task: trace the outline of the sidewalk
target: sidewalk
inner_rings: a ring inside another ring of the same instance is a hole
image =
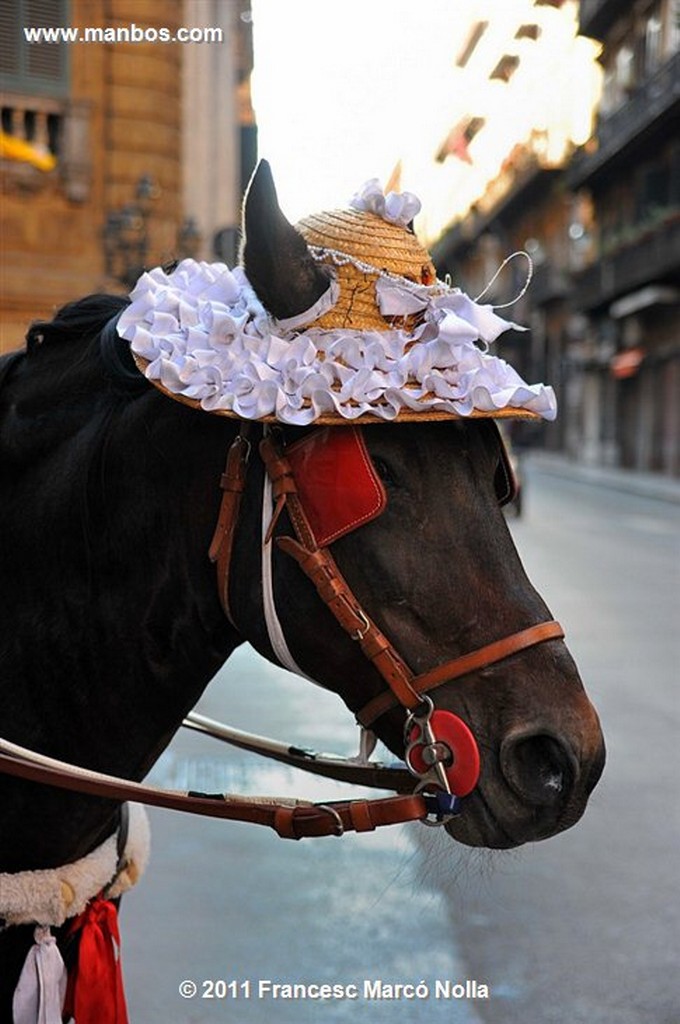
[[[649,473],[632,470],[587,465],[573,461],[563,454],[540,451],[531,451],[522,457],[529,472],[533,468],[541,472],[566,477],[584,482],[596,484],[644,497],[680,504],[680,480],[654,473]]]

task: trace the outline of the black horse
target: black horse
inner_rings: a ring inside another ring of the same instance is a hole
[[[263,465],[252,458],[233,550],[230,593],[232,624],[223,613],[207,553],[220,505],[219,483],[228,448],[239,430],[238,421],[193,410],[164,396],[140,375],[121,339],[101,345],[101,329],[126,303],[100,294],[65,306],[52,321],[31,326],[25,352],[4,358],[0,394],[0,562],[5,599],[0,620],[0,736],[64,760],[131,779],[142,779],[233,649],[247,641],[265,657],[275,660],[262,616],[259,526]],[[333,544],[333,554],[357,596],[416,673],[551,617],[523,570],[498,504],[494,481],[500,455],[493,423],[482,419],[363,427],[364,439],[389,496],[385,514]],[[448,829],[455,839],[474,846],[509,847],[551,835],[577,822],[603,767],[604,751],[599,724],[564,642],[551,639],[439,689],[436,703],[460,715],[473,729],[483,757],[480,782]],[[0,872],[54,867],[80,858],[113,832],[118,818],[115,803],[0,776]],[[292,654],[308,675],[336,692],[354,712],[385,688],[382,679],[326,609],[293,559],[276,550],[273,571],[280,616]],[[328,281],[280,210],[269,178],[262,172],[253,182],[246,205],[245,269],[266,308],[279,317],[292,316],[315,303]],[[21,925],[0,933],[0,1019],[9,1019],[11,995],[33,931]],[[374,730],[395,754],[403,755],[403,710],[394,708],[377,720]],[[276,533],[290,532],[285,510]]]

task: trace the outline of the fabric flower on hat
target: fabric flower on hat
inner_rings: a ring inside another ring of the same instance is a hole
[[[420,211],[421,207],[420,199],[412,193],[408,192],[396,193],[391,191],[385,196],[377,178],[373,178],[364,184],[361,190],[355,194],[350,202],[350,207],[359,211],[371,212],[381,217],[385,220],[406,228]]]

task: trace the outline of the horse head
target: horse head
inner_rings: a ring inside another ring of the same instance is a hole
[[[526,576],[500,508],[508,478],[506,454],[492,415],[425,415],[406,406],[394,422],[373,421],[361,427],[361,440],[383,498],[380,512],[336,533],[330,548],[341,575],[381,636],[386,636],[414,677],[551,619],[547,607]],[[604,766],[604,746],[597,715],[585,693],[576,665],[559,635],[548,638],[449,681],[440,678],[433,700],[467,725],[479,747],[481,766],[478,782],[463,801],[463,812],[446,824],[451,836],[470,845],[508,847],[549,836],[577,822]],[[259,165],[245,203],[244,270],[264,306],[293,339],[310,330],[368,343],[392,338],[394,329],[411,330],[419,321],[418,301],[379,305],[375,295],[380,283],[402,289],[413,281],[416,296],[436,280],[430,257],[406,225],[387,222],[370,210],[341,211],[306,219],[294,228],[281,212],[268,165]],[[317,589],[290,556],[291,521],[285,509],[273,529],[272,591],[293,663],[301,672],[339,694],[355,715],[377,700],[368,725],[395,754],[404,756],[404,708],[384,697],[386,679],[322,603]],[[264,656],[278,660],[261,613],[263,594],[258,546],[252,544],[252,524],[261,517],[261,467],[259,484],[247,492],[232,562],[231,609],[234,623]],[[329,444],[320,441],[328,488],[330,474],[336,481],[325,501],[342,521],[346,490],[362,472],[351,468],[352,482],[333,461],[333,432],[349,430],[327,414]],[[282,426],[281,445],[294,453],[304,447],[307,430]],[[303,454],[299,473],[315,475],[314,458]],[[337,290],[324,307],[332,283]],[[528,414],[517,408],[497,413]]]

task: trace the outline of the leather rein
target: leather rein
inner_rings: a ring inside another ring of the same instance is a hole
[[[344,579],[328,547],[318,547],[303,506],[291,464],[273,434],[266,434],[259,446],[276,506],[269,532],[270,536],[285,505],[296,536],[276,537],[277,546],[296,561],[314,585],[322,601],[384,679],[388,689],[368,702],[355,717],[366,730],[382,715],[400,705],[407,711],[405,742],[407,769],[317,754],[243,734],[191,713],[184,724],[236,745],[318,774],[373,787],[398,789],[399,796],[319,803],[290,799],[170,791],[73,766],[0,739],[0,772],[34,782],[118,801],[130,800],[190,813],[270,826],[283,838],[295,839],[373,830],[381,826],[416,820],[439,825],[459,811],[459,798],[476,786],[479,769],[477,747],[467,727],[452,712],[435,710],[430,693],[443,684],[503,660],[534,645],[565,636],[561,627],[555,620],[540,623],[416,675],[369,616]],[[230,622],[229,577],[231,558],[251,447],[245,423],[230,447],[221,480],[222,500],[209,556],[216,565],[220,602]]]

